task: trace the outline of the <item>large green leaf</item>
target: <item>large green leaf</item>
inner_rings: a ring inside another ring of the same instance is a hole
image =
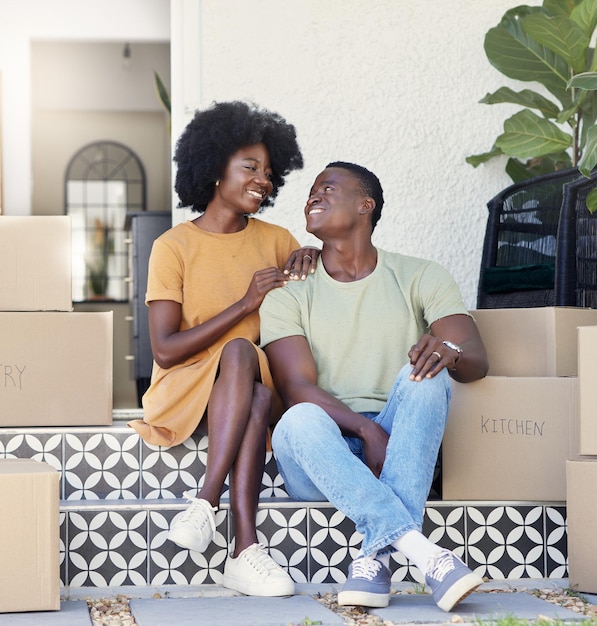
[[[572,87],[587,90],[597,90],[597,72],[585,72],[575,75],[568,83],[568,87]]]
[[[492,94],[488,94],[479,102],[488,104],[507,103],[517,104],[526,108],[530,108],[538,110],[547,118],[556,118],[560,111],[557,105],[543,96],[531,90],[526,89],[519,92],[514,91],[508,87],[502,87]]]
[[[572,167],[572,163],[570,155],[566,151],[562,151],[542,156],[538,159],[533,159],[533,162],[540,161],[540,163],[535,167],[543,171],[553,171],[565,169]]]
[[[586,195],[586,204],[588,209],[591,214],[597,213],[597,189],[593,189]]]
[[[505,170],[506,172],[514,183],[523,181],[533,177],[537,174],[526,164],[514,158],[509,158],[506,164]]]
[[[580,1],[581,0],[544,0],[543,7],[548,14],[553,16],[558,15],[569,17],[573,10]]]
[[[573,93],[574,97],[573,104],[567,109],[561,112],[556,118],[556,122],[561,124],[567,122],[574,127],[578,126],[579,121],[582,122],[582,129],[587,127],[595,122],[595,115],[594,115],[596,99],[597,79],[597,73],[591,72],[586,72],[577,75],[570,80],[568,84],[569,89],[574,89]]]
[[[571,73],[569,65],[563,59],[548,48],[536,42],[524,30],[521,23],[521,19],[541,11],[541,8],[523,6],[509,11],[504,15],[499,25],[489,30],[486,35],[484,45],[486,54],[491,64],[508,77],[523,81],[538,82],[545,86],[562,104],[563,108],[567,107],[571,102],[571,94],[566,89],[566,85]]]
[[[587,135],[588,129],[594,126],[597,122],[597,91],[583,91],[582,93],[585,97],[583,104],[583,113],[581,121],[580,148],[582,151],[587,142]]]
[[[578,24],[584,31],[587,35],[591,36],[597,25],[597,0],[584,0],[577,5],[570,14],[570,19]]]
[[[555,121],[559,124],[569,123],[572,127],[575,127],[577,122],[576,117],[580,104],[577,100],[572,105],[560,112],[556,118]]]
[[[589,37],[581,27],[566,17],[560,16],[550,17],[542,13],[537,13],[526,16],[522,21],[522,25],[525,32],[538,43],[544,46],[565,60],[568,65],[572,67],[575,72],[582,72],[586,66],[586,51],[589,45]]]
[[[498,149],[494,146],[489,152],[473,155],[466,157],[466,162],[476,168],[481,164],[484,163],[497,156],[500,156],[504,154],[501,150]]]
[[[513,182],[517,182],[541,175],[572,167],[570,156],[564,151],[559,153],[551,154],[536,158],[523,162],[515,158],[508,159],[505,170]]]
[[[524,109],[504,122],[504,133],[496,139],[496,146],[509,156],[523,159],[540,156],[565,150],[572,144],[572,137],[565,133],[552,122],[537,115],[528,109]]]
[[[587,130],[586,139],[586,143],[584,147],[583,154],[578,164],[579,170],[584,176],[589,177],[591,172],[597,163],[597,126],[593,125]]]
[[[155,70],[154,73],[154,85],[159,99],[162,104],[169,114],[171,112],[171,103],[170,96],[167,89],[160,76]]]

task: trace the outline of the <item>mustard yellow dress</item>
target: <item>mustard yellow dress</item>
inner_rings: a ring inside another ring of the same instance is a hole
[[[190,221],[177,225],[163,234],[154,242],[150,257],[146,303],[155,300],[171,300],[182,304],[181,331],[194,327],[210,319],[244,296],[255,271],[273,266],[283,268],[291,252],[301,246],[287,229],[251,217],[244,231],[230,234],[211,233],[203,230]],[[144,419],[127,423],[148,443],[169,447],[182,443],[194,432],[204,415],[215,379],[223,347],[233,338],[244,337],[257,344],[259,339],[259,312],[254,312],[230,329],[209,348],[170,368],[163,369],[154,362],[150,387],[143,397]],[[259,360],[262,383],[275,392],[265,353],[255,344]]]

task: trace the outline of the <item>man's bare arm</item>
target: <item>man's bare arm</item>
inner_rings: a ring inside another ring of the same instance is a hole
[[[359,436],[359,431],[365,419],[317,385],[317,367],[309,346],[305,338],[301,336],[291,336],[274,341],[265,347],[275,385],[282,398],[284,405],[288,408],[301,402],[311,402],[320,406],[337,422],[344,434],[352,436]]]
[[[344,435],[361,438],[364,444],[367,463],[374,474],[378,477],[383,465],[388,438],[387,433],[376,423],[353,411],[343,403],[317,385],[317,367],[306,339],[301,336],[291,336],[274,341],[265,347],[275,385],[282,398],[286,408],[302,402],[311,402],[321,407],[338,425]]]

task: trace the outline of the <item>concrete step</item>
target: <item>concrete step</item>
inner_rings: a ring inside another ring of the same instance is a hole
[[[116,412],[114,426],[96,427],[0,429],[0,457],[26,457],[48,462],[61,473],[61,583],[68,588],[86,587],[220,584],[233,523],[225,486],[221,506],[216,516],[217,536],[206,552],[199,554],[180,549],[166,538],[171,519],[186,506],[181,494],[200,487],[207,457],[207,438],[196,437],[170,450],[148,445],[126,426],[126,420],[139,416],[141,412]],[[479,573],[492,579],[567,578],[566,503],[540,502],[454,502],[430,499],[425,512],[424,533],[441,545],[456,551]],[[361,541],[352,522],[328,503],[296,501],[288,497],[271,452],[267,457],[257,521],[260,541],[267,545],[275,559],[287,568],[297,583],[342,583],[351,560],[355,557]],[[394,581],[423,581],[420,572],[397,553],[390,562]]]

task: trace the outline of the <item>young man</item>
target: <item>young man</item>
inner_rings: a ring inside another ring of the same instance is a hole
[[[424,509],[447,417],[450,397],[450,377],[462,383],[484,378],[488,368],[486,352],[475,324],[464,306],[458,288],[448,273],[435,263],[377,249],[370,240],[381,213],[384,195],[377,176],[360,166],[343,162],[330,163],[314,182],[305,209],[307,229],[324,243],[315,275],[268,293],[261,307],[261,342],[270,361],[274,382],[288,408],[273,432],[273,449],[289,494],[302,500],[327,500],[354,521],[358,531],[364,536],[360,554],[350,566],[347,580],[338,596],[339,605],[388,606],[390,591],[389,554],[398,549],[421,570],[438,606],[447,612],[484,581],[451,552],[440,548],[421,534]]]

